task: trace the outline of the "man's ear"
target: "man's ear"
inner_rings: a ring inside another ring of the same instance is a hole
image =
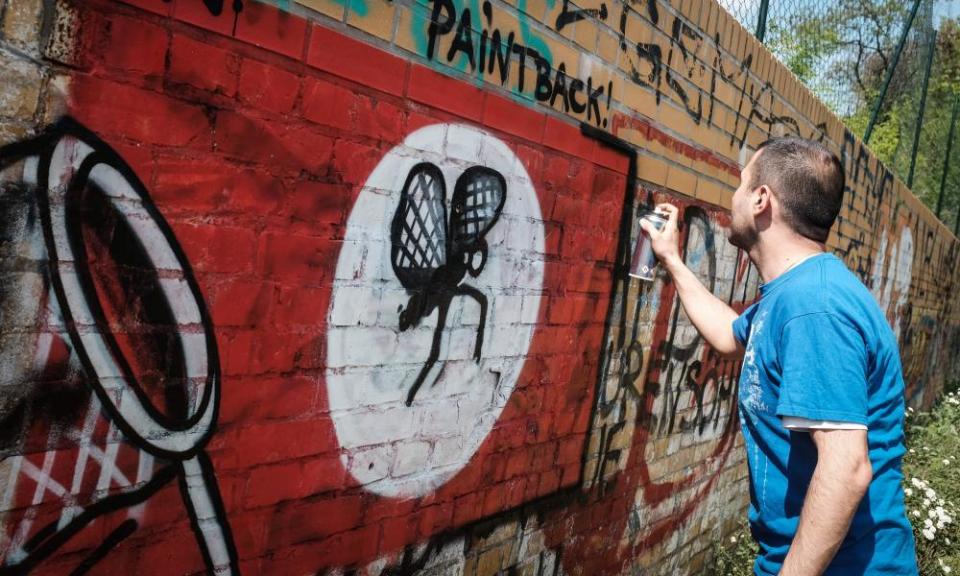
[[[751,208],[754,216],[758,216],[764,213],[772,210],[772,204],[774,201],[772,191],[767,185],[762,185],[754,189],[751,199]]]

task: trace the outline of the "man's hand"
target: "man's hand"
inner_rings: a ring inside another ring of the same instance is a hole
[[[872,469],[868,454],[867,430],[810,430],[811,437],[817,448],[817,463],[805,497],[798,529],[780,572],[781,576],[813,576],[821,574],[826,570],[844,539],[856,510],[872,479]]]
[[[641,220],[641,227],[650,236],[652,248],[658,259],[673,279],[682,304],[687,314],[697,329],[714,349],[724,356],[733,356],[743,352],[743,348],[735,338],[732,325],[738,314],[725,302],[710,292],[690,269],[685,265],[679,251],[678,210],[674,205],[663,203],[656,207],[658,211],[667,214],[668,220],[659,232],[653,225]]]
[[[643,231],[650,236],[652,250],[662,264],[669,270],[682,262],[679,250],[678,209],[672,205],[665,202],[656,206],[656,211],[668,215],[668,221],[664,224],[663,228],[659,230],[647,220],[641,220],[640,225]]]

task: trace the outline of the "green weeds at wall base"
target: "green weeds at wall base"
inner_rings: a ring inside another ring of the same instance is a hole
[[[905,494],[908,516],[914,528],[920,576],[960,574],[960,445],[960,393],[953,391],[945,395],[940,403],[929,412],[918,413],[908,408],[906,423],[908,453],[904,457]],[[707,573],[719,576],[753,576],[752,564],[759,549],[743,525],[737,532],[714,544],[714,561]]]
[[[960,510],[960,432],[960,394],[952,390],[930,413],[918,413],[908,410],[907,421],[907,453],[904,458],[905,493],[908,516],[913,524],[921,575],[936,575],[954,572],[960,573],[960,524],[957,515]]]
[[[707,570],[708,574],[719,576],[753,576],[753,564],[759,548],[752,538],[745,523],[732,535],[724,542],[714,542],[714,564]]]

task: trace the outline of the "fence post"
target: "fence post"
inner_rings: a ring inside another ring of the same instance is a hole
[[[955,217],[954,234],[956,236],[960,235],[960,234],[957,233],[960,232],[960,206],[956,211]]]
[[[892,60],[886,74],[881,90],[880,94],[874,105],[868,124],[863,137],[864,144],[868,144],[883,101],[885,98],[894,72],[897,66],[909,32],[918,10],[921,0],[915,0],[909,16],[905,24]]]
[[[758,19],[755,36],[763,44],[765,36],[768,14],[769,0],[761,0],[759,8]]]
[[[912,188],[914,179],[917,153],[920,140],[930,76],[936,48],[937,31],[933,31],[931,39],[923,82],[921,99],[918,114],[913,143],[910,165],[907,182],[908,187]]]
[[[944,160],[944,167],[942,175],[940,188],[937,205],[936,214],[939,219],[940,216],[944,198],[947,177],[949,170],[953,141],[954,137],[958,111],[960,108],[960,92],[955,97],[948,138],[946,152]]]

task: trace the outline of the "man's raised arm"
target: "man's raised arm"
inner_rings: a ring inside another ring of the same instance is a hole
[[[710,292],[684,263],[679,251],[678,240],[678,209],[670,204],[658,204],[657,211],[668,215],[668,221],[660,231],[645,221],[641,220],[641,226],[651,239],[652,248],[661,263],[673,279],[682,304],[686,313],[700,333],[714,349],[723,355],[729,356],[742,353],[743,348],[734,335],[732,325],[738,314],[722,300]]]

